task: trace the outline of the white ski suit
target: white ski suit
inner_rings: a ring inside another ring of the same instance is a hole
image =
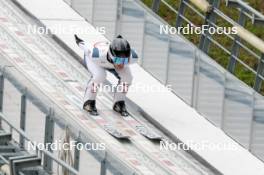
[[[78,44],[80,48],[84,51],[84,63],[86,67],[91,72],[92,76],[87,85],[87,87],[84,96],[84,103],[88,100],[94,100],[96,99],[97,91],[98,87],[105,81],[106,77],[106,70],[110,71],[112,73],[119,79],[119,84],[117,85],[121,85],[124,86],[123,90],[121,93],[120,91],[114,92],[114,103],[116,102],[125,100],[125,98],[129,84],[130,86],[132,82],[132,75],[130,70],[129,65],[130,64],[137,62],[138,58],[137,54],[136,53],[132,48],[131,51],[131,55],[129,59],[129,64],[125,65],[123,69],[117,70],[111,62],[107,60],[107,54],[109,47],[110,43],[106,41],[98,42],[97,42],[93,45],[89,45],[89,44],[83,41]]]

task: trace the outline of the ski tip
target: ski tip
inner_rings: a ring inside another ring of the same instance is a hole
[[[159,142],[163,140],[163,138],[161,137],[145,137],[154,142]]]
[[[130,136],[127,136],[119,138],[120,140],[125,141],[130,141]]]
[[[119,131],[115,128],[107,126],[102,127],[104,128],[104,130],[114,137],[120,140],[129,140],[130,136],[126,134],[122,133],[124,132]]]
[[[163,140],[163,137],[159,135],[155,135],[149,134],[141,133],[143,136],[152,141],[158,142]]]
[[[119,136],[118,136],[111,134],[112,136],[121,141],[130,141],[130,136],[125,135]]]

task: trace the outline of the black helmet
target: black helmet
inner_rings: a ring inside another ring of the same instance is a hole
[[[109,50],[110,52],[110,57],[130,57],[131,51],[129,42],[120,35],[119,35],[111,42]]]

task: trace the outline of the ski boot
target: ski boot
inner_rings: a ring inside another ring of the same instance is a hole
[[[126,109],[125,102],[123,101],[119,101],[115,103],[113,107],[113,110],[119,113],[123,116],[128,116],[129,114],[127,110]]]
[[[96,108],[96,101],[94,100],[89,100],[85,102],[83,106],[83,109],[90,113],[90,114],[95,116],[99,115]]]

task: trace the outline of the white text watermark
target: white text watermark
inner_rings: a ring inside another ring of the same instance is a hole
[[[137,83],[130,85],[129,85],[125,83],[121,83],[117,85],[107,84],[99,84],[93,83],[92,91],[94,92],[98,91],[105,92],[127,92],[129,89],[129,92],[141,92],[146,93],[150,92],[153,93],[164,92],[173,91],[172,86],[173,85],[167,85],[163,86],[156,84],[149,84]]]
[[[188,26],[182,27],[174,27],[167,25],[160,25],[160,34],[170,34],[174,35],[177,34],[190,35],[195,34],[199,35],[204,34],[208,32],[210,35],[217,34],[227,34],[225,35],[233,34],[237,34],[237,27],[214,27],[207,25],[203,25],[200,27],[196,27],[189,24],[186,25]]]
[[[36,151],[34,150],[58,151],[63,151],[74,150],[76,149],[80,151],[82,150],[86,150],[88,151],[93,150],[98,151],[105,150],[106,146],[105,147],[105,143],[82,143],[75,141],[71,141],[67,143],[61,141],[61,140],[57,140],[51,143],[43,143],[31,142],[27,142],[27,150],[31,150]]]
[[[211,150],[215,151],[226,150],[233,150],[231,151],[237,150],[237,146],[234,144],[222,142],[223,143],[212,143],[206,140],[200,142],[188,141],[184,143],[177,143],[165,141],[161,141],[160,144],[160,150],[174,150],[172,151],[179,150],[186,150],[184,151],[191,150]]]
[[[91,28],[89,27],[82,27],[75,25],[70,25],[64,26],[60,24],[56,24],[56,25],[50,27],[46,27],[35,25],[28,25],[27,28],[27,33],[30,34],[36,34],[41,35],[50,34],[61,34],[68,35],[81,34],[79,35],[86,34],[91,34]],[[102,26],[98,27],[95,27],[96,32],[97,32],[100,34],[106,34],[106,28]]]

